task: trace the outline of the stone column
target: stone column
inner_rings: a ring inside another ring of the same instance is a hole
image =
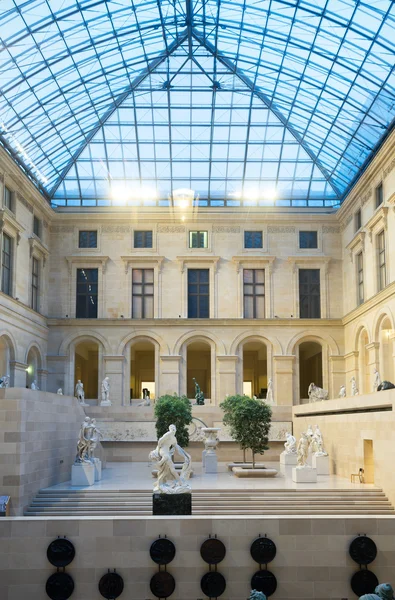
[[[277,405],[292,405],[295,403],[299,403],[299,398],[294,398],[295,389],[299,389],[299,386],[294,386],[294,372],[297,367],[295,359],[295,355],[273,355],[273,370],[274,398]]]
[[[45,369],[38,369],[37,371],[37,375],[38,383],[40,390],[45,391],[46,391],[47,387],[47,383],[48,371]]]
[[[389,336],[389,339],[392,340],[392,378],[395,379],[395,332],[391,332]],[[393,383],[394,383],[394,381],[390,381]]]
[[[380,342],[372,342],[365,346],[365,347],[368,352],[368,364],[366,367],[368,371],[367,376],[369,383],[369,389],[364,389],[364,393],[369,393],[373,391],[373,386],[374,370],[375,368],[380,371],[380,362],[379,358]]]
[[[160,392],[162,396],[168,394],[172,395],[175,393],[179,395],[180,393],[180,366],[182,357],[178,355],[173,356],[163,355],[160,358]]]
[[[16,361],[10,361],[10,367],[13,372],[13,387],[26,388],[26,371],[28,364]]]
[[[218,366],[218,384],[217,388],[218,404],[224,400],[227,394],[232,395],[236,395],[236,381],[237,365],[239,358],[235,355],[224,356],[217,356]]]
[[[123,369],[125,357],[122,355],[103,355],[103,377],[108,376],[110,380],[110,393],[109,395],[112,405],[117,406],[121,406],[123,397]],[[99,381],[99,406],[101,399],[101,381]]]
[[[345,356],[329,356],[329,377],[331,392],[330,398],[337,398],[341,385],[346,385],[345,362]]]

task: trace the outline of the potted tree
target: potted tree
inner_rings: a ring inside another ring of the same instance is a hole
[[[228,427],[230,434],[235,441],[239,443],[243,452],[243,463],[246,463],[246,449],[240,441],[239,421],[235,417],[235,411],[238,405],[246,399],[249,399],[249,397],[244,395],[235,395],[231,396],[227,396],[225,400],[220,404],[220,408],[224,411],[223,424]]]

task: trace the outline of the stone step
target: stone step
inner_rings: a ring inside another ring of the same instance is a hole
[[[276,515],[297,516],[304,515],[308,516],[315,515],[329,515],[346,516],[351,515],[355,516],[366,515],[389,515],[393,516],[394,511],[370,510],[366,510],[362,513],[348,510],[296,510],[289,509],[285,510],[262,510],[256,511],[245,510],[242,515],[253,515],[257,516],[270,515]],[[131,511],[107,510],[101,510],[95,511],[87,510],[75,511],[77,510],[53,511],[40,512],[28,509],[25,514],[27,516],[61,516],[59,517],[69,516],[152,516],[152,510]],[[193,508],[193,515],[212,516],[226,516],[239,515],[239,512],[210,510],[204,511]]]
[[[35,498],[32,503],[35,504],[66,503],[71,505],[78,504],[94,505],[95,504],[111,505],[115,502],[120,505],[123,504],[134,504],[151,502],[151,498],[121,499],[114,498],[107,499],[95,498],[90,499],[84,498],[75,498],[71,499],[59,498]],[[332,505],[373,505],[392,505],[387,499],[366,500],[360,499],[335,500],[325,499],[314,500],[308,499],[299,500],[293,501],[292,504],[315,504],[320,505],[329,503]],[[274,499],[261,501],[258,499],[251,499],[250,504],[290,504],[290,500],[282,498],[283,499]],[[220,500],[216,500],[215,504],[245,506],[244,500],[234,500],[226,502]],[[201,504],[212,504],[211,500],[198,499],[194,497],[194,502]]]

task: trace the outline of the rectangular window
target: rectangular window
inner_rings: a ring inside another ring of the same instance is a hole
[[[263,248],[263,236],[261,231],[245,231],[244,234],[244,247],[247,248]]]
[[[31,306],[33,310],[38,311],[39,289],[39,262],[34,256],[32,259],[32,272],[31,295]]]
[[[300,318],[320,318],[321,314],[320,301],[320,269],[299,269],[299,289],[300,311]]]
[[[362,224],[362,218],[361,209],[359,209],[355,214],[355,232],[356,232],[361,228]]]
[[[12,295],[12,239],[7,235],[3,232],[2,257],[2,290],[5,294]]]
[[[136,318],[140,319],[145,318],[154,318],[154,269],[132,269],[132,318]]]
[[[358,305],[362,304],[364,301],[364,284],[363,261],[363,254],[361,251],[357,256],[356,267],[357,265],[357,289]]]
[[[379,291],[383,289],[386,285],[386,267],[385,244],[385,233],[383,230],[377,237],[378,264],[378,273],[379,287]]]
[[[382,183],[376,188],[375,192],[376,204],[376,208],[378,208],[383,202],[383,185]]]
[[[318,238],[317,231],[299,231],[299,248],[304,249],[318,249]]]
[[[206,231],[190,231],[189,234],[189,247],[192,248],[207,248],[208,246],[208,232]]]
[[[244,318],[265,318],[265,291],[264,287],[265,279],[265,273],[264,269],[243,269],[243,282],[244,304]]]
[[[77,269],[77,279],[76,302],[76,318],[97,318],[98,300],[98,269],[85,269]]]
[[[134,247],[137,248],[152,248],[153,246],[153,232],[151,231],[134,231]]]
[[[79,231],[79,248],[97,248],[97,231]]]
[[[209,318],[209,269],[188,269],[188,318]]]
[[[33,219],[33,233],[38,237],[40,237],[40,229],[41,229],[40,225],[41,225],[40,221],[38,217],[34,216]]]
[[[12,210],[12,191],[6,186],[5,185],[4,192],[4,206],[8,208],[11,212]]]

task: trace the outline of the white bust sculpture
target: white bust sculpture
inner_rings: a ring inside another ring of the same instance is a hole
[[[341,385],[339,392],[338,398],[342,398],[346,397],[346,389],[345,385]]]
[[[0,379],[0,388],[8,388],[10,385],[10,376],[8,375],[3,375]]]
[[[158,472],[157,479],[154,485],[154,492],[167,494],[190,493],[191,487],[187,482],[191,473],[191,458],[189,454],[178,445],[176,437],[176,426],[172,424],[167,432],[158,440],[156,449],[149,454],[149,459],[157,462]],[[184,462],[180,475],[176,470],[173,460],[175,450],[184,457]]]
[[[62,388],[58,388],[57,393],[59,395],[63,395],[63,393]]]
[[[37,384],[37,382],[38,381],[34,380],[33,381],[31,384],[31,389],[34,390],[39,390],[39,388]]]
[[[378,370],[376,369],[378,368],[374,368],[374,372],[373,373],[374,377],[373,384],[373,391],[376,393],[378,388],[381,383],[381,378]]]
[[[310,444],[311,437],[307,432],[303,432],[299,441],[297,449],[297,468],[308,468],[307,462]]]
[[[350,381],[351,381],[351,396],[355,396],[359,394],[359,393],[355,377],[353,376]]]
[[[271,378],[269,378],[268,383],[266,398],[266,402],[271,403],[275,402],[274,401],[273,392],[273,382]]]
[[[286,454],[296,454],[297,450],[296,445],[296,438],[292,434],[287,432],[286,435],[286,441],[284,444],[284,446]]]
[[[111,406],[111,403],[109,395],[110,393],[110,381],[108,376],[106,376],[103,380],[101,386],[101,405],[104,406]]]
[[[323,441],[322,433],[321,432],[318,425],[316,425],[315,431],[313,435],[311,443],[312,445],[312,452],[317,456],[326,456],[328,455],[324,448]]]

